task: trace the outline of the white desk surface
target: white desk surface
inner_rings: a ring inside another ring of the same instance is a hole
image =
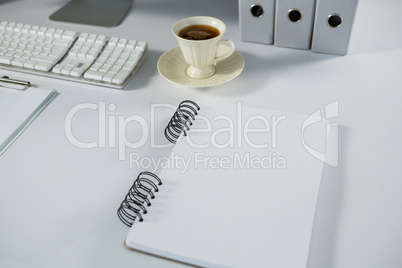
[[[48,16],[68,0],[4,1],[0,3],[0,16],[2,20],[143,40],[149,42],[149,54],[140,69],[124,91],[117,90],[1,70],[0,74],[55,88],[60,94],[0,158],[0,267],[180,267],[180,264],[126,250],[122,244],[129,229],[119,221],[116,211],[139,170],[130,167],[128,160],[118,161],[118,148],[79,149],[68,142],[64,129],[65,117],[71,108],[81,103],[116,104],[114,116],[139,114],[148,120],[150,116],[150,105],[156,103],[178,104],[182,99],[193,99],[207,95],[222,99],[241,100],[245,104],[268,109],[309,114],[335,101],[339,101],[339,134],[340,162],[337,168],[326,167],[323,177],[310,252],[309,267],[402,267],[402,230],[402,168],[400,154],[402,150],[401,89],[402,36],[399,28],[402,2],[398,0],[360,0],[347,56],[334,56],[261,44],[241,42],[239,36],[237,1],[230,0],[206,1],[184,0],[142,0],[134,7],[121,25],[115,28],[104,28],[49,21]],[[220,18],[227,24],[226,38],[232,39],[245,60],[245,69],[239,77],[223,85],[204,89],[198,89],[175,85],[167,81],[158,74],[156,64],[159,57],[167,50],[178,45],[169,30],[175,21],[191,15],[208,15]],[[87,110],[74,118],[73,129],[75,135],[85,141],[97,141],[98,123],[96,111]],[[127,150],[148,157],[166,156],[170,149],[150,149],[149,145]],[[135,129],[127,128],[128,135],[135,139]]]

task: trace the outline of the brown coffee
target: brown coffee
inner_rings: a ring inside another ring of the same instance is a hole
[[[178,35],[182,38],[190,40],[205,40],[213,38],[217,36],[220,34],[219,30],[211,26],[207,25],[191,25],[186,27],[181,30],[180,31]]]

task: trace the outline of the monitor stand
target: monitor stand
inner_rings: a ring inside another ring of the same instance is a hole
[[[112,27],[117,26],[121,22],[133,3],[133,0],[72,0],[64,6],[51,15],[50,16],[50,20],[58,21],[93,25],[97,26]]]

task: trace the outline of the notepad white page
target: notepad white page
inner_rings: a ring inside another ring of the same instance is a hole
[[[0,90],[0,155],[4,152],[7,147],[14,141],[29,124],[51,100],[56,94],[55,90],[49,89],[39,88],[32,86],[24,90],[19,90],[17,88],[9,88],[1,85]]]
[[[200,116],[206,116],[211,124],[211,131],[206,131],[206,122],[197,119],[189,134],[192,144],[183,139],[176,144],[169,160],[160,175],[163,183],[142,222],[135,221],[126,239],[126,245],[130,248],[171,259],[200,266],[211,267],[306,267],[310,240],[323,163],[305,150],[301,135],[305,115],[278,113],[242,106],[239,114],[239,105],[197,101],[201,107]],[[325,144],[325,131],[305,131],[309,143],[321,141]],[[270,125],[270,132],[248,132],[247,139],[243,129],[263,129],[265,125]],[[194,142],[198,145],[210,145],[207,149],[194,148]],[[231,137],[229,117],[233,122],[233,141]],[[216,148],[233,142],[233,148]],[[190,163],[186,169],[179,159],[183,159]],[[205,130],[203,134],[194,130],[198,127]],[[252,148],[256,145],[261,146],[269,144],[266,148]],[[278,120],[274,129],[274,117]]]

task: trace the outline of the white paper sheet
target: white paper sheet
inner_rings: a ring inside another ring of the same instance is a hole
[[[39,88],[32,86],[24,90],[18,90],[14,88],[10,88],[11,85],[2,83],[0,86],[0,156],[11,144],[47,105],[52,100],[56,94],[55,90]]]

